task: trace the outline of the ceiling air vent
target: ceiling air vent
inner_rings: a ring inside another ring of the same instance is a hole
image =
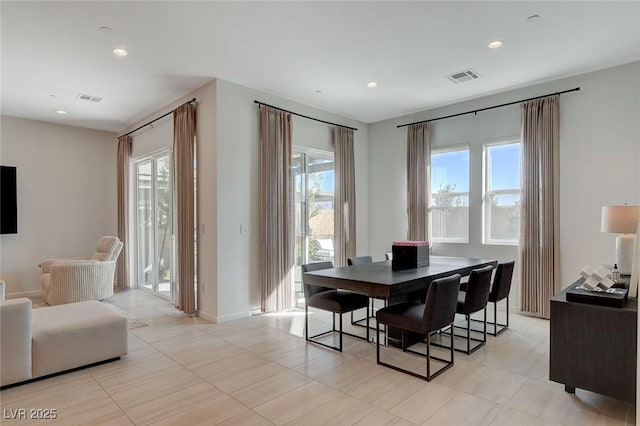
[[[456,84],[474,80],[479,78],[479,74],[475,71],[471,69],[465,70],[448,75],[445,77]]]
[[[75,98],[82,101],[88,101],[96,103],[98,103],[102,101],[102,99],[101,97],[93,96],[81,93]]]

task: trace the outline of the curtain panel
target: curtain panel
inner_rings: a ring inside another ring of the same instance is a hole
[[[335,253],[334,263],[338,266],[346,266],[348,257],[356,256],[356,205],[355,182],[354,153],[354,130],[335,126],[332,133],[334,151],[335,179],[334,227]]]
[[[196,221],[195,170],[196,148],[195,144],[196,104],[188,103],[177,108],[173,113],[174,129],[173,149],[174,159],[174,181],[176,228],[176,307],[186,314],[193,315],[197,311],[196,288],[196,272],[195,245]]]
[[[117,217],[118,237],[124,244],[117,262],[116,279],[115,278],[116,287],[124,289],[131,287],[129,272],[129,244],[128,240],[129,230],[129,176],[132,141],[131,136],[122,136],[118,138],[117,153]]]
[[[407,126],[407,190],[408,240],[429,241],[429,211],[431,196],[431,145],[430,136],[431,126],[429,122]]]
[[[550,299],[559,289],[559,118],[559,95],[524,102],[521,109],[522,115],[522,189],[520,243],[519,249],[521,282],[520,307],[523,312],[544,318],[550,318]]]
[[[260,106],[261,123],[260,144],[261,176],[261,240],[260,244],[261,260],[261,280],[262,284],[261,301],[262,312],[280,311],[294,307],[294,297],[292,285],[294,263],[294,234],[293,183],[291,167],[292,155],[291,132],[291,114],[270,107]]]

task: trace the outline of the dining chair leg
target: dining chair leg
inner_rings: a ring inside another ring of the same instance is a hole
[[[376,358],[377,364],[380,364],[380,324],[378,323],[376,323]]]
[[[430,334],[428,331],[426,334],[426,365],[427,381],[431,381],[430,366],[430,357],[431,359],[430,352]]]
[[[509,326],[509,296],[507,296],[506,299],[506,328],[510,327]]]
[[[451,343],[450,350],[451,363],[453,366],[454,358],[454,354],[455,350],[453,338],[453,322],[450,327],[451,327],[450,329],[452,333],[452,337],[450,343]]]
[[[484,313],[484,329],[483,338],[483,342],[486,342],[487,340],[487,309],[485,306]]]
[[[370,326],[369,320],[369,316],[367,314],[366,323],[366,339],[368,343],[370,340],[370,330],[369,326]]]
[[[470,315],[465,315],[466,320],[467,324],[467,354],[471,353],[470,352],[471,332],[470,323]],[[452,334],[453,336],[453,332],[452,330]]]
[[[335,313],[332,313],[332,321],[333,319],[332,331],[336,332],[334,331],[336,331],[335,326],[336,325],[335,322]]]
[[[339,340],[339,351],[342,352],[343,344],[343,325],[342,314],[339,314],[339,323],[340,327]]]
[[[497,336],[498,332],[497,311],[497,302],[493,302],[494,306],[494,331],[493,335],[496,336]]]
[[[308,307],[306,303],[305,304],[305,338],[308,342],[310,339],[309,340],[308,322]]]

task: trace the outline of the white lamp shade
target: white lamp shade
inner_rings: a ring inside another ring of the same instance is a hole
[[[602,206],[601,227],[601,232],[616,233],[636,233],[640,211],[640,206],[629,206],[625,205],[623,206]]]

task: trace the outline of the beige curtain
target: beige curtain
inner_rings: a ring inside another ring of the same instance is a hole
[[[261,308],[264,313],[289,309],[293,306],[292,276],[294,265],[294,230],[293,185],[291,170],[292,147],[291,142],[291,114],[268,107],[262,106],[260,110],[261,116],[261,138],[260,142],[261,168],[261,246],[261,275],[262,281]]]
[[[173,113],[174,127],[173,151],[174,157],[174,171],[176,237],[176,288],[177,292],[175,302],[177,308],[190,315],[195,313],[197,309],[196,290],[196,274],[195,243],[196,219],[195,172],[196,147],[195,146],[196,104],[188,103],[177,108]]]
[[[522,193],[520,243],[521,299],[521,311],[545,318],[550,317],[550,299],[559,289],[559,95],[523,102],[522,109]]]
[[[408,240],[429,241],[429,209],[431,197],[431,179],[430,174],[431,147],[430,136],[431,126],[428,122],[408,126],[407,137],[407,198],[408,232],[407,236]]]
[[[116,278],[115,282],[117,288],[131,288],[131,283],[129,277],[129,246],[128,242],[129,226],[129,174],[132,138],[129,136],[122,136],[118,138],[117,155],[117,215],[118,237],[124,244],[117,262]]]
[[[335,266],[346,266],[348,257],[356,256],[356,206],[355,183],[354,152],[354,130],[336,126],[333,130],[334,161],[335,173],[334,180],[335,184],[334,230]]]

